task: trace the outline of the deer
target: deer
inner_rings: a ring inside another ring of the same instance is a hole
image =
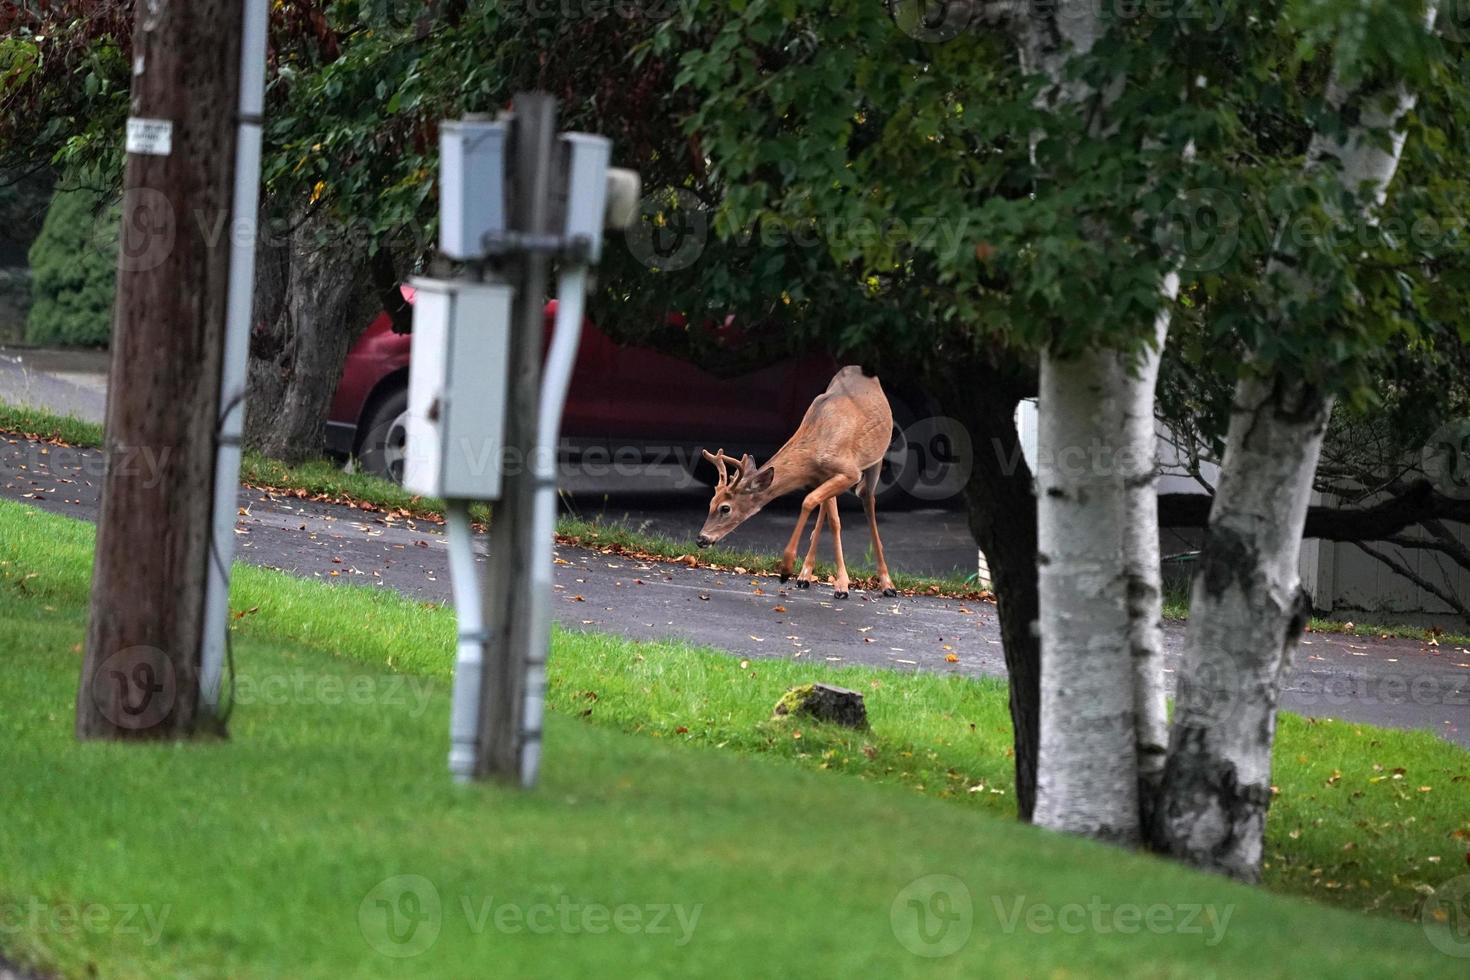
[[[891,408],[877,376],[866,375],[857,365],[840,368],[825,391],[812,401],[794,435],[759,468],[748,453],[737,459],[723,451],[702,453],[717,469],[718,481],[697,543],[702,549],[719,541],[773,500],[798,489],[806,489],[797,524],[784,550],[779,574],[783,584],[791,577],[801,534],[812,511],[818,511],[807,553],[795,580],[798,588],[807,589],[815,579],[814,566],[819,538],[825,523],[831,527],[835,556],[834,599],[848,599],[850,583],[843,556],[837,496],[852,488],[863,500],[875,551],[882,596],[895,596],[876,520],[875,496],[884,456],[891,442],[893,421]]]

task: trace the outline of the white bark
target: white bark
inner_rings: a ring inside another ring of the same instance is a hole
[[[1097,352],[1067,360],[1043,354],[1038,518],[1043,671],[1036,822],[1047,827],[1132,844],[1140,838],[1140,802],[1151,802],[1162,772],[1166,729],[1160,627],[1161,606],[1156,507],[1156,442],[1153,411],[1157,373],[1170,315],[1162,310],[1154,322],[1154,346],[1136,362],[1115,352]],[[1096,104],[1088,129],[1096,135],[1108,127],[1104,111],[1120,89],[1099,93],[1065,75],[1069,58],[1088,52],[1105,31],[1094,4],[1063,2],[1052,19],[1037,17],[1021,37],[1021,56],[1027,69],[1042,73],[1054,83],[1042,99],[1062,105]],[[1169,275],[1160,288],[1169,301],[1177,294],[1178,276]]]
[[[1141,807],[1147,816],[1162,777],[1167,731],[1161,628],[1161,607],[1156,490],[1157,448],[1153,411],[1158,370],[1171,315],[1166,308],[1154,318],[1152,347],[1136,359],[1105,351],[1066,361],[1044,353],[1042,371],[1039,524],[1042,657],[1041,741],[1036,819],[1041,825],[1132,844],[1140,837]],[[1104,111],[1118,91],[1099,93],[1065,76],[1068,58],[1089,51],[1105,30],[1094,5],[1085,2],[1061,4],[1053,21],[1038,17],[1021,39],[1022,64],[1054,82],[1045,98],[1078,106],[1097,96],[1089,128],[1095,135],[1108,129]],[[1171,272],[1161,283],[1161,295],[1170,302],[1177,296],[1179,277]],[[1095,451],[1090,470],[1076,473],[1066,459]]]
[[[1297,576],[1300,544],[1317,459],[1330,410],[1330,399],[1304,386],[1251,377],[1239,385],[1201,566],[1194,584],[1184,662],[1181,668],[1164,785],[1157,817],[1158,844],[1187,862],[1246,880],[1258,880],[1266,814],[1270,801],[1270,766],[1280,682],[1311,610]]]
[[[1130,666],[1127,582],[1124,573],[1124,530],[1129,519],[1125,481],[1128,467],[1120,464],[1130,380],[1124,359],[1112,351],[1097,351],[1064,360],[1046,352],[1041,363],[1038,447],[1038,552],[1042,666],[1036,823],[1047,828],[1133,845],[1140,837],[1132,670]]]
[[[1239,383],[1205,549],[1192,596],[1189,628],[1161,801],[1152,830],[1156,845],[1194,864],[1249,881],[1259,880],[1270,788],[1271,756],[1280,684],[1311,610],[1297,573],[1300,542],[1332,399],[1281,371],[1265,376],[1250,374]],[[1398,125],[1413,106],[1413,97],[1401,87],[1388,98],[1361,99],[1357,124],[1339,141],[1315,137],[1308,152],[1308,168],[1336,157],[1343,186],[1354,192],[1367,190],[1366,214],[1384,201],[1404,144]],[[1294,272],[1287,281],[1307,299],[1317,284]],[[1340,109],[1352,96],[1333,82],[1328,97]],[[1393,130],[1389,149],[1379,149],[1372,136]],[[1286,272],[1274,261],[1267,267],[1268,280]]]
[[[1133,677],[1133,699],[1139,797],[1142,823],[1148,826],[1163,776],[1167,750],[1168,730],[1162,635],[1162,591],[1157,500],[1158,442],[1154,411],[1158,373],[1170,323],[1170,309],[1166,307],[1155,316],[1153,348],[1144,353],[1126,387],[1124,412],[1126,513],[1123,527],[1130,659]],[[1179,274],[1170,272],[1161,283],[1161,296],[1171,302],[1177,297]]]

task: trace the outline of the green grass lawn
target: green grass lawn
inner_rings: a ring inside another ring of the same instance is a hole
[[[182,745],[77,744],[71,733],[90,572],[91,527],[11,503],[0,506],[0,726],[6,779],[0,805],[0,954],[66,975],[231,977],[684,975],[1225,976],[1462,976],[1465,962],[1437,952],[1415,920],[1419,894],[1464,873],[1464,835],[1470,835],[1470,755],[1429,736],[1286,718],[1281,730],[1267,888],[1247,888],[1148,857],[1044,833],[1013,822],[1004,689],[1001,684],[782,661],[745,661],[688,647],[557,632],[543,784],[533,792],[451,785],[444,771],[453,620],[449,611],[367,588],[328,586],[237,566],[235,643],[240,695],[229,741]],[[858,734],[765,719],[786,686],[819,677],[865,690],[873,731]],[[1282,892],[1306,892],[1335,908]]]

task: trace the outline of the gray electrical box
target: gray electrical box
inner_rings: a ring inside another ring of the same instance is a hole
[[[580,239],[588,243],[588,262],[595,265],[600,257],[604,228],[607,192],[607,173],[611,150],[611,141],[605,137],[585,133],[569,132],[560,136],[567,149],[567,184],[563,233],[568,242]]]
[[[407,436],[404,464],[404,487],[415,493],[449,499],[497,499],[501,494],[510,324],[514,289],[507,284],[417,279],[411,352]]]
[[[461,120],[440,123],[440,252],[455,260],[470,261],[485,258],[485,237],[502,235],[506,229],[505,158],[508,128],[504,122]]]

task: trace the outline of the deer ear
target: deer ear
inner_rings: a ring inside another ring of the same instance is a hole
[[[748,490],[753,491],[763,491],[767,489],[771,486],[774,476],[774,469],[769,466],[756,474],[748,483]]]

